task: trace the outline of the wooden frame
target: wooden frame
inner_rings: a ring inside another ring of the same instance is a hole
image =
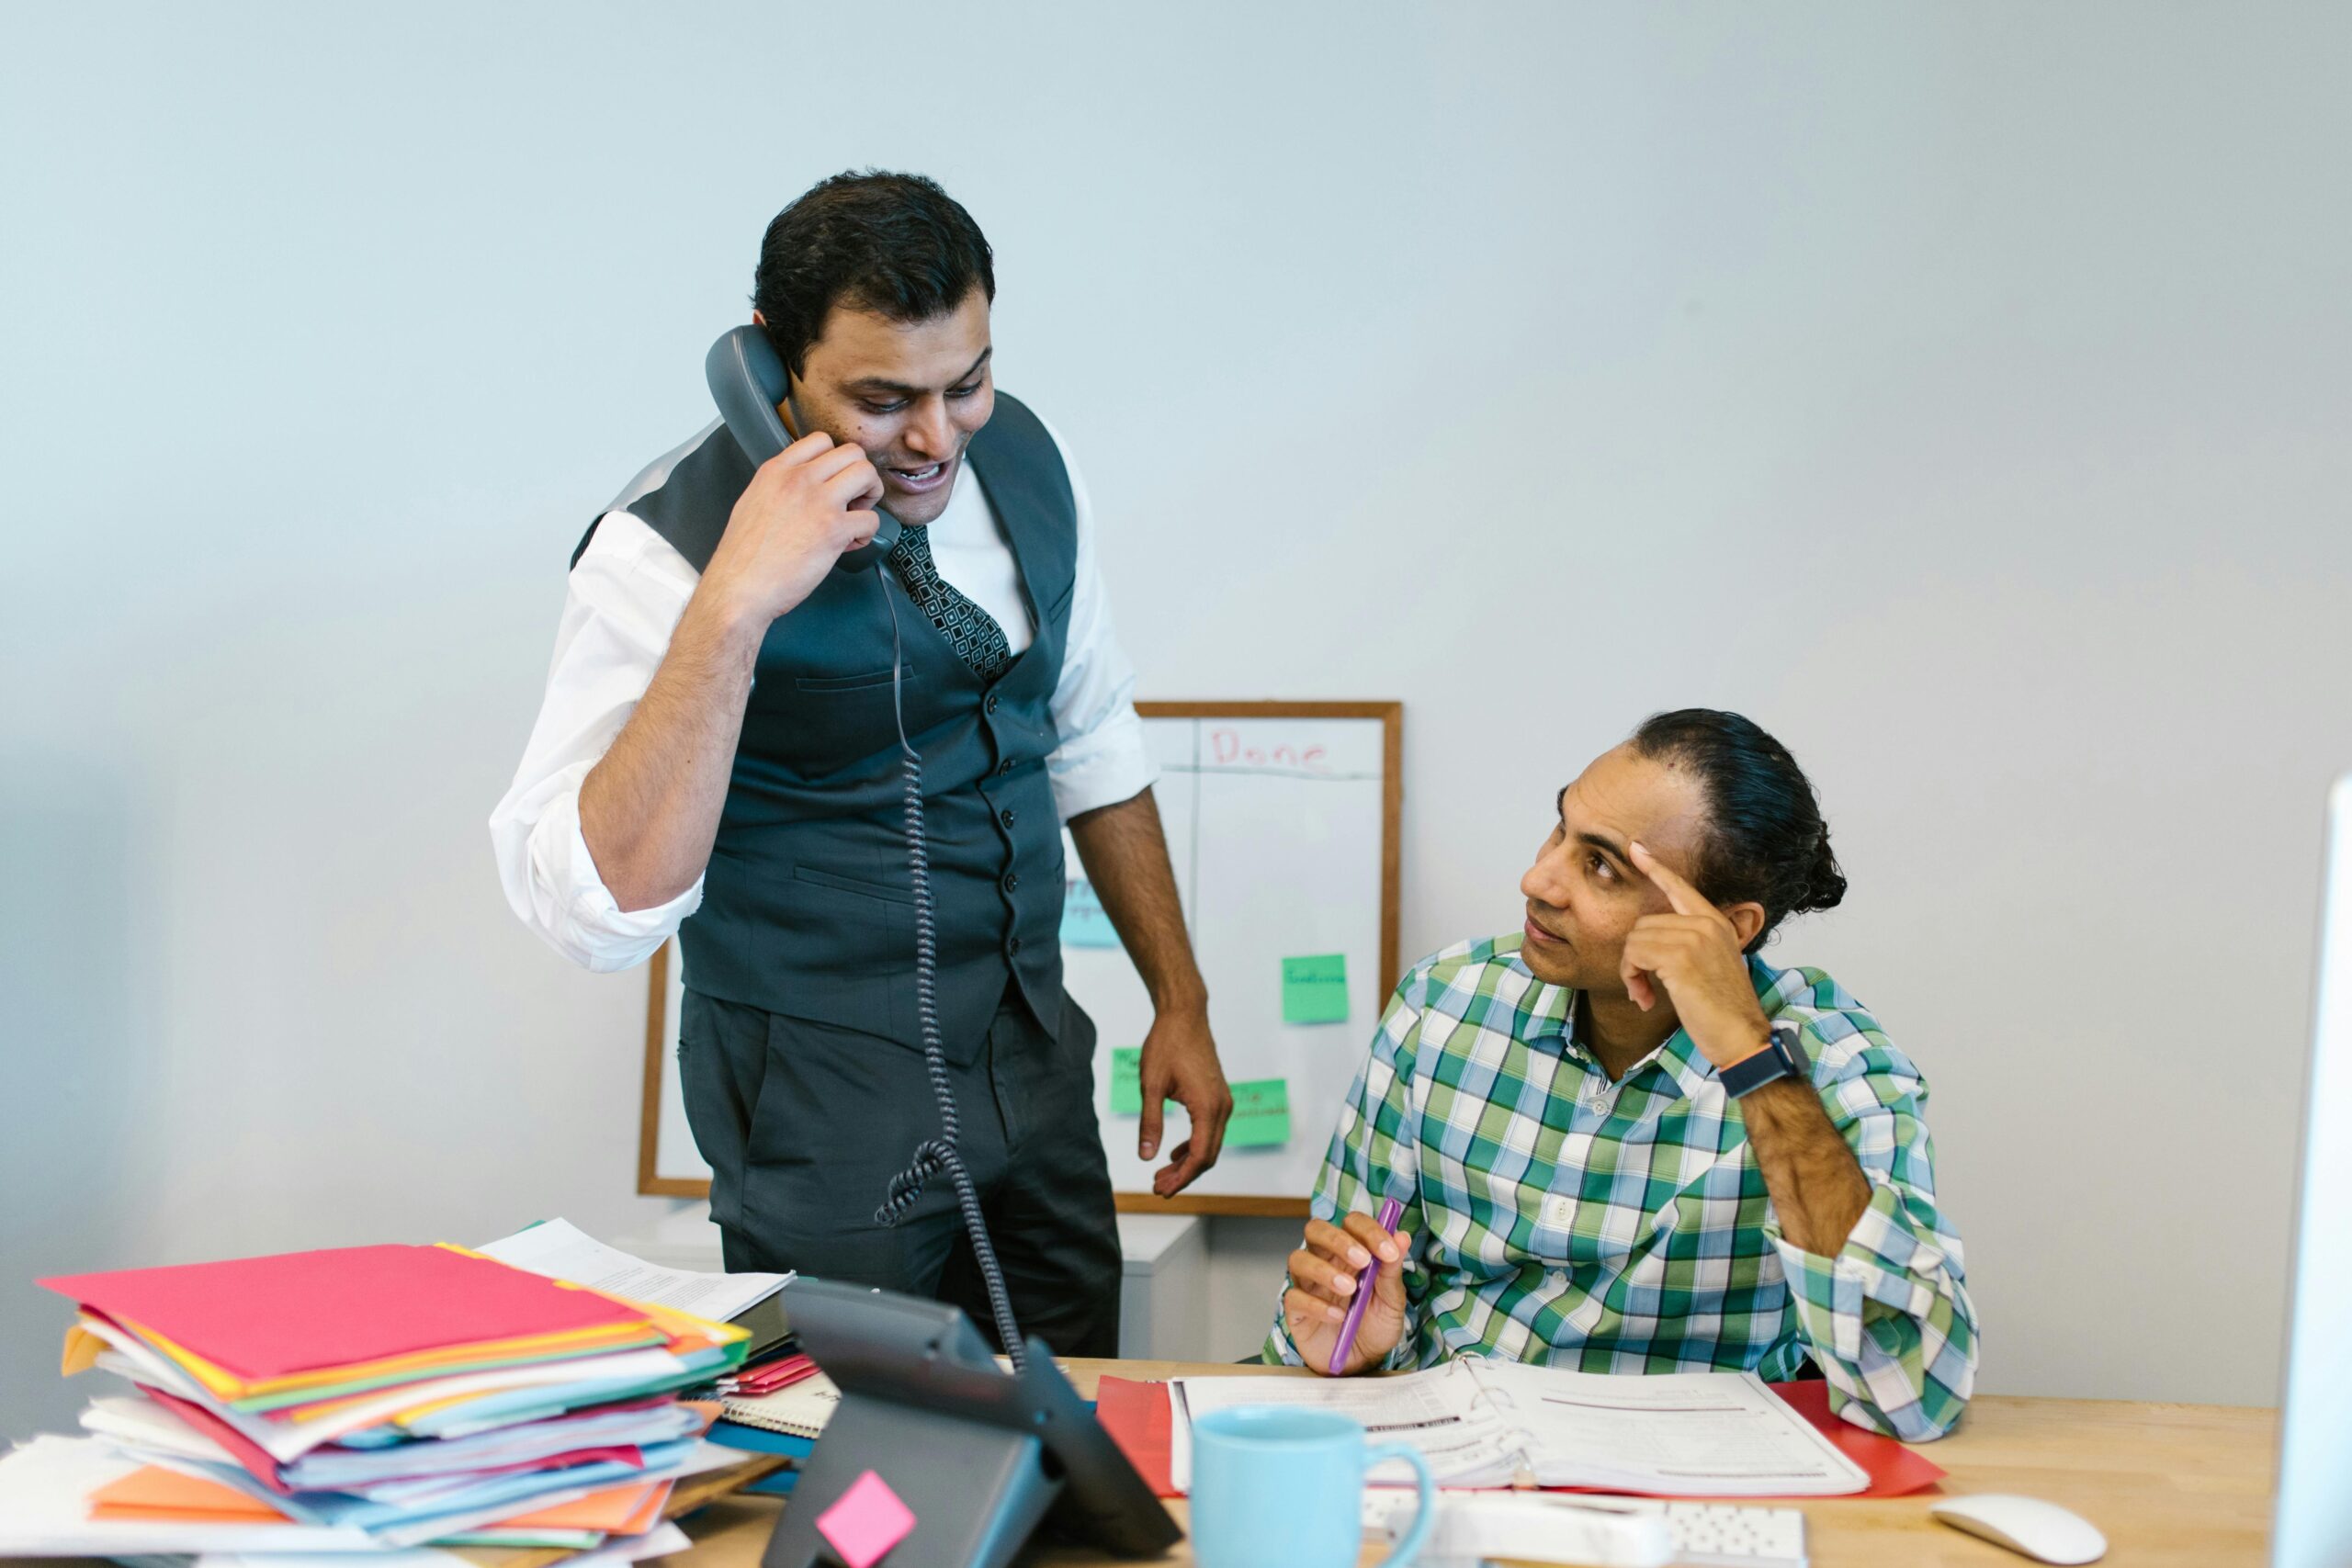
[[[667,1023],[666,1008],[670,942],[666,942],[654,953],[649,964],[650,982],[639,1153],[637,1190],[639,1195],[708,1199],[709,1181],[658,1176],[658,1153]]]
[[[1402,703],[1395,701],[1137,701],[1136,710],[1144,718],[1309,718],[1378,719],[1383,725],[1383,829],[1379,954],[1381,995],[1385,997],[1400,979],[1399,938],[1402,779],[1401,761]],[[666,942],[649,964],[649,996],[637,1189],[640,1195],[707,1199],[708,1181],[662,1178],[657,1173],[666,1019],[668,946]],[[1147,1192],[1115,1193],[1118,1212],[1297,1218],[1308,1213],[1307,1199],[1253,1196],[1183,1195],[1163,1200]]]

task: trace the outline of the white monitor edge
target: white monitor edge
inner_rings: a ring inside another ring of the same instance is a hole
[[[2272,1550],[2273,1568],[2339,1568],[2352,1562],[2352,773],[2337,780],[2330,795],[2309,1066],[2300,1147],[2279,1428],[2278,1483]]]

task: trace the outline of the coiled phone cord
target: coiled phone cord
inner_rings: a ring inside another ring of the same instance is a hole
[[[876,1212],[876,1224],[893,1226],[913,1206],[930,1179],[944,1168],[953,1180],[966,1229],[989,1300],[1000,1341],[1016,1371],[1025,1369],[1025,1352],[972,1181],[958,1151],[960,1130],[936,1017],[935,922],[929,881],[920,756],[907,739],[900,703],[902,659],[899,623],[880,561],[874,568],[890,615],[893,634],[892,699],[902,754],[905,829],[916,922],[916,994],[924,1059],[941,1118],[941,1135],[920,1145],[910,1166],[891,1180],[888,1200]]]

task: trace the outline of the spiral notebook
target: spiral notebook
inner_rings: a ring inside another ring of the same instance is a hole
[[[771,1393],[754,1395],[727,1394],[722,1397],[724,1419],[740,1424],[811,1439],[820,1435],[842,1398],[836,1386],[823,1373],[816,1373]]]
[[[1190,1486],[1190,1422],[1213,1410],[1246,1405],[1295,1405],[1337,1410],[1363,1424],[1373,1442],[1409,1442],[1427,1458],[1440,1485],[1462,1487],[1531,1485],[1718,1497],[1830,1495],[1862,1492],[1871,1478],[1750,1371],[1630,1375],[1589,1373],[1464,1357],[1420,1372],[1377,1380],[1233,1376],[1173,1380],[1170,1469],[1179,1490]],[[1374,1483],[1408,1483],[1410,1471],[1391,1461],[1370,1475]]]

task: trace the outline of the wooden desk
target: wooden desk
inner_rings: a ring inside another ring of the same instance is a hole
[[[1922,1450],[1948,1472],[1943,1495],[2012,1491],[2060,1503],[2090,1519],[2111,1542],[2104,1564],[2260,1568],[2266,1561],[2275,1463],[2276,1416],[2270,1409],[1985,1396],[1973,1401],[1958,1432]],[[1926,1513],[1931,1494],[1883,1500],[1826,1499],[1804,1504],[1814,1568],[1883,1568],[1886,1565],[2017,1568],[2030,1561],[1935,1522]],[[773,1500],[737,1496],[711,1505],[684,1524],[697,1549],[663,1562],[674,1568],[755,1568],[778,1510]],[[1065,1364],[1080,1393],[1091,1399],[1102,1373],[1137,1379],[1264,1372],[1272,1369],[1217,1365],[1074,1360]],[[1040,1553],[1039,1562],[1074,1566],[1112,1561],[1082,1552]],[[1168,1562],[1191,1562],[1188,1544],[1180,1544]],[[1168,1505],[1182,1522],[1186,1505],[1180,1499]],[[1383,1552],[1368,1548],[1363,1562],[1375,1562]]]

